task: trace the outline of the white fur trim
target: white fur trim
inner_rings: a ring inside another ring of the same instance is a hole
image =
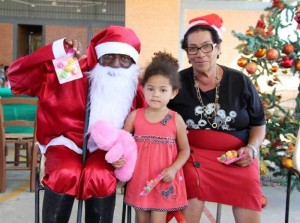
[[[97,59],[106,54],[124,54],[130,56],[137,64],[139,55],[138,51],[135,48],[128,44],[119,42],[106,42],[96,46],[95,49],[97,55]]]
[[[222,32],[226,31],[224,30],[226,29],[222,26],[223,27],[219,28],[213,25],[208,24],[205,20],[199,20],[195,21],[189,24],[184,33],[185,34],[186,34],[188,30],[194,26],[204,24],[206,24],[210,26],[216,30],[220,39],[222,39]]]
[[[92,138],[89,138],[88,143],[88,149],[90,153],[91,153],[98,149],[98,146],[97,145]]]
[[[91,82],[90,91],[90,95],[91,103],[90,108],[89,129],[96,121],[101,120],[109,121],[111,123],[117,128],[122,128],[125,120],[131,108],[133,100],[135,96],[138,83],[138,67],[135,63],[130,67],[126,69],[124,68],[118,68],[104,67],[97,64],[95,68],[91,71],[90,76]]]
[[[77,146],[73,141],[61,135],[62,136],[57,137],[53,139],[46,145],[42,145],[39,143],[38,143],[41,153],[44,154],[49,146],[62,145],[63,145],[67,147],[72,150],[78,154],[82,154],[82,150],[78,147]]]
[[[54,58],[58,58],[63,56],[66,55],[66,54],[63,43],[65,38],[63,38],[58,40],[54,42],[53,42],[52,46],[52,50],[54,55]]]

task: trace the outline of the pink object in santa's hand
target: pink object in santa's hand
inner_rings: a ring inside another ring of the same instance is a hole
[[[76,80],[83,77],[80,66],[78,61],[74,56],[74,51],[73,49],[69,49],[68,53],[64,56],[52,60],[54,65],[55,71],[57,75],[59,83],[62,84],[75,80]]]
[[[147,194],[151,192],[151,191],[163,178],[162,174],[159,174],[156,178],[149,181],[146,181],[146,185],[143,190],[140,194],[142,196],[146,196]]]

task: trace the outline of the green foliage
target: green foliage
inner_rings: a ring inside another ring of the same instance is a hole
[[[300,1],[296,5],[289,4],[282,0],[272,0],[272,7],[267,7],[258,20],[256,26],[249,26],[245,34],[232,31],[233,35],[242,42],[236,48],[241,54],[241,58],[247,60],[247,64],[240,69],[251,78],[258,91],[265,109],[267,134],[264,142],[260,148],[261,162],[261,174],[266,175],[268,171],[283,184],[285,184],[288,170],[282,163],[282,157],[292,158],[293,153],[296,141],[296,136],[300,126],[300,92],[296,98],[296,106],[294,110],[288,110],[281,107],[281,96],[276,93],[276,86],[280,81],[279,74],[283,75],[288,74],[299,75],[300,67],[300,34],[296,27],[293,33],[294,41],[292,35],[288,35],[286,39],[282,39],[279,34],[280,30],[292,27],[293,22],[297,21],[300,25]],[[269,77],[267,84],[275,89],[271,92],[262,92],[257,79],[263,76]],[[300,181],[298,177],[292,176],[292,187],[300,191]],[[252,61],[258,66],[256,72],[251,72],[248,66]],[[267,53],[276,50],[279,54],[277,55]],[[300,91],[300,85],[297,90]],[[258,51],[263,52],[259,54]]]

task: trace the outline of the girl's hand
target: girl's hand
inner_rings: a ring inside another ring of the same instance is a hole
[[[175,177],[177,171],[173,168],[171,167],[167,167],[169,168],[164,169],[162,173],[163,177],[163,181],[166,182],[171,182]]]
[[[253,151],[248,147],[242,147],[238,150],[238,154],[239,156],[244,153],[245,154],[247,155],[243,158],[235,162],[235,164],[242,167],[246,167],[250,165],[252,163],[253,157]]]
[[[122,156],[119,160],[113,163],[112,164],[114,168],[118,169],[121,168],[125,163],[126,161]]]

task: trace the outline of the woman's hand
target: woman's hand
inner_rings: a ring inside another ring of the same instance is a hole
[[[119,160],[113,163],[112,164],[114,168],[118,169],[121,168],[125,163],[126,161],[122,156]]]
[[[238,151],[238,155],[240,156],[241,154],[245,154],[247,155],[243,158],[235,162],[235,164],[242,167],[246,167],[250,165],[252,163],[253,157],[253,151],[248,147],[241,147]]]

